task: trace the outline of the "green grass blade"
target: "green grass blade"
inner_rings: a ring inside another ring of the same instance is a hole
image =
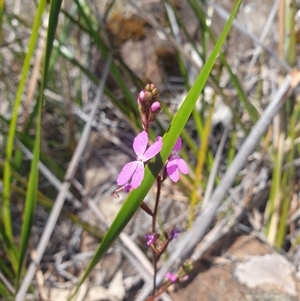
[[[202,132],[201,143],[201,145],[198,151],[196,168],[195,169],[195,176],[193,186],[193,190],[191,196],[190,204],[189,211],[190,209],[188,224],[188,229],[192,224],[195,218],[195,207],[197,203],[199,200],[198,195],[199,187],[201,180],[203,177],[203,168],[205,163],[205,159],[206,159],[208,155],[209,137],[211,129],[213,112],[214,112],[215,98],[216,98],[214,95],[212,104],[210,107],[207,119],[204,128]]]
[[[233,160],[236,153],[235,145],[237,144],[237,132],[234,128],[231,132],[230,141],[230,146],[228,152],[227,158],[226,165],[229,166]]]
[[[5,254],[9,255],[9,252],[12,252],[14,257],[18,259],[18,251],[16,248],[15,244],[11,243],[11,241],[7,238],[4,227],[2,219],[0,221],[0,243],[3,247],[3,252],[4,250]],[[1,271],[9,277],[9,279],[14,280],[16,275],[16,274],[6,256],[2,256],[0,260],[0,263]]]
[[[52,49],[55,38],[56,28],[57,28],[58,20],[59,15],[62,2],[62,0],[52,0],[51,4],[48,27],[47,38],[45,57],[44,63],[43,78],[43,84],[41,90],[42,92],[44,88],[45,88],[47,83],[48,71],[50,63]]]
[[[30,65],[30,61],[33,55],[38,36],[38,32],[41,25],[41,21],[42,15],[45,9],[46,4],[46,0],[41,0],[39,3],[32,30],[32,34],[29,42],[28,49],[23,66],[22,71],[13,109],[9,130],[6,148],[6,156],[4,166],[4,178],[3,201],[3,213],[4,225],[7,237],[13,243],[13,238],[11,218],[10,207],[10,189],[11,169],[12,151],[13,153],[14,140],[17,122],[19,108],[21,103],[21,98],[25,87],[27,76],[29,69]],[[18,260],[12,256],[11,258],[11,262],[16,272],[18,268]]]
[[[4,298],[2,299],[8,301],[13,300],[12,294],[3,283],[1,283],[0,288],[0,297]]]
[[[276,245],[282,248],[286,234],[288,215],[290,205],[292,198],[293,189],[294,181],[295,170],[292,166],[292,168],[285,169],[283,175],[281,185],[283,193],[282,200],[282,205],[280,218],[278,228],[278,234],[276,240]],[[291,148],[288,153],[287,158],[287,162],[291,162],[297,157],[295,141],[296,137],[296,132],[297,120],[300,120],[300,103],[296,103],[293,115],[291,116],[290,125],[290,129],[289,138],[291,142]]]
[[[70,33],[71,29],[72,31],[72,26],[73,24],[70,18],[68,17],[66,24],[62,30],[61,31],[58,38],[58,44],[63,44],[63,41],[65,41]],[[60,48],[54,47],[49,67],[48,75],[50,78],[52,74],[54,69],[55,64],[57,61],[59,53],[59,49]],[[77,6],[72,6],[71,10],[75,13],[76,13]]]
[[[280,184],[282,177],[282,170],[284,151],[283,149],[284,147],[285,134],[282,131],[279,136],[278,147],[276,151],[275,165],[273,170],[272,177],[272,185],[270,193],[270,197],[269,199],[267,209],[268,209],[267,228],[266,226],[268,241],[272,244],[274,244],[276,239],[277,233],[277,227],[279,219],[280,204],[282,197],[282,192]]]
[[[40,154],[40,145],[41,125],[41,121],[43,97],[43,91],[46,85],[47,81],[47,73],[50,60],[51,52],[56,30],[60,8],[62,0],[53,0],[51,3],[48,30],[46,47],[43,71],[42,78],[42,82],[39,96],[38,101],[35,142],[34,143],[33,159],[31,163],[31,167],[25,204],[23,219],[23,223],[21,232],[20,243],[20,253],[18,270],[17,277],[17,287],[22,272],[24,259],[26,254],[27,247],[29,242],[35,209],[38,186],[38,174],[39,176],[38,166]]]
[[[41,109],[42,105],[39,105],[40,109],[38,111],[36,129],[36,134],[33,153],[34,157],[31,163],[31,168],[27,193],[25,203],[23,218],[23,223],[21,232],[20,243],[20,248],[19,265],[17,277],[17,288],[18,284],[20,278],[24,260],[26,253],[27,248],[31,233],[31,227],[32,227],[35,208],[38,183],[38,166],[40,151],[40,143],[41,121]],[[41,98],[39,101],[42,102]]]
[[[94,256],[90,262],[85,272],[76,288],[74,294],[70,299],[76,294],[79,288],[95,266],[124,228],[137,210],[150,189],[172,150],[175,143],[183,129],[191,114],[195,104],[207,80],[231,26],[242,0],[238,0],[235,5],[231,14],[215,46],[192,87],[186,97],[180,108],[176,114],[163,138],[163,147],[159,155],[157,155],[154,161],[149,163],[145,169],[145,177],[140,187],[132,192],[128,197],[107,232],[102,242],[99,246]]]

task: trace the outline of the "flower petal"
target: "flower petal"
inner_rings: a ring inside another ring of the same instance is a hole
[[[180,150],[182,146],[182,141],[181,137],[179,137],[176,142],[174,146],[173,150],[178,153]]]
[[[144,154],[148,143],[148,136],[147,132],[143,131],[137,135],[134,140],[133,144],[133,148],[137,156],[140,157]]]
[[[119,185],[123,185],[129,181],[132,176],[135,172],[137,168],[139,162],[137,161],[133,161],[128,163],[127,163],[122,169],[117,179],[117,184]]]
[[[177,160],[172,160],[167,163],[166,168],[167,173],[172,181],[175,182],[177,182],[179,179],[179,172],[178,167],[176,161]]]
[[[135,189],[140,186],[141,183],[144,177],[144,164],[142,162],[138,162],[138,164],[134,174],[133,174],[131,182],[131,188],[134,189]]]
[[[162,139],[159,139],[150,146],[146,151],[143,156],[143,161],[145,162],[149,160],[155,156],[161,151],[162,147],[163,144]]]
[[[179,168],[180,172],[184,174],[188,174],[189,171],[186,163],[182,158],[178,157],[176,160],[178,168]]]

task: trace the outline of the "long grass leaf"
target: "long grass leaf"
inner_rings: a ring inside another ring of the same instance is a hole
[[[283,173],[281,185],[283,193],[282,202],[281,212],[280,217],[278,228],[278,234],[276,240],[276,244],[278,247],[282,247],[285,238],[287,223],[289,209],[292,196],[294,182],[295,168],[287,168]],[[287,162],[291,162],[297,157],[295,141],[296,137],[296,130],[297,120],[300,120],[300,103],[297,103],[295,106],[294,112],[290,120],[290,127],[289,136],[291,148],[288,153],[287,158]]]
[[[283,147],[284,149],[284,139],[285,135],[282,131],[279,136],[278,147],[276,151],[275,165],[273,170],[272,179],[272,185],[270,193],[270,197],[268,202],[267,211],[268,209],[267,222],[267,233],[268,241],[272,244],[274,244],[276,240],[277,230],[278,226],[279,218],[280,205],[282,197],[282,192],[280,186],[282,175],[283,156],[284,152]]]
[[[33,220],[35,209],[38,185],[38,174],[39,176],[38,166],[40,154],[40,143],[41,125],[41,121],[43,97],[43,91],[47,83],[47,73],[50,60],[51,52],[53,45],[54,38],[56,30],[60,8],[62,0],[53,0],[51,4],[48,30],[47,35],[47,39],[44,62],[41,88],[40,89],[40,94],[38,99],[38,103],[35,140],[34,144],[33,159],[31,163],[31,167],[26,198],[23,218],[23,222],[20,240],[20,253],[18,270],[17,279],[17,288],[18,286],[18,282],[21,276],[23,265],[24,260],[26,253],[27,248],[30,237]]]
[[[149,163],[145,170],[145,177],[140,187],[133,191],[128,197],[107,232],[102,242],[99,246],[94,256],[85,271],[73,295],[70,299],[76,294],[79,288],[88,276],[94,267],[105,253],[127,224],[134,214],[150,189],[172,150],[189,117],[200,94],[203,89],[227,35],[237,12],[242,1],[243,0],[238,0],[234,7],[231,15],[226,24],[224,29],[221,34],[220,37],[192,87],[171,123],[168,130],[163,137],[163,147],[159,155],[156,157],[154,162]]]
[[[21,74],[20,81],[15,99],[9,130],[6,148],[6,155],[4,167],[4,178],[3,201],[3,213],[4,225],[7,237],[13,243],[13,236],[11,219],[10,204],[10,191],[11,169],[12,151],[13,153],[14,140],[17,122],[19,108],[21,103],[21,98],[23,94],[30,65],[30,61],[33,55],[36,43],[38,36],[39,29],[41,25],[41,21],[42,15],[45,9],[46,4],[46,0],[41,0],[39,3],[36,14],[32,30],[32,34],[29,41],[28,47],[28,51],[25,58]],[[15,257],[11,257],[11,261],[13,266],[16,272],[18,269],[18,261]]]
[[[195,207],[197,203],[199,200],[198,195],[199,197],[199,185],[202,178],[204,164],[207,157],[209,140],[210,131],[211,131],[212,118],[214,110],[215,101],[215,97],[214,96],[212,105],[210,107],[208,115],[202,134],[201,145],[198,152],[196,168],[195,169],[195,176],[193,186],[193,190],[191,195],[190,206],[189,211],[190,209],[188,224],[189,228],[192,224],[194,220],[195,216]]]

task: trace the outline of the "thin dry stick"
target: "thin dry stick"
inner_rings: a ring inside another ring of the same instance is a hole
[[[157,285],[159,285],[163,280],[166,273],[180,262],[182,262],[191,255],[197,243],[201,241],[214,218],[221,203],[225,195],[232,185],[238,173],[242,168],[247,160],[248,156],[253,152],[261,137],[267,129],[273,118],[282,106],[294,89],[299,84],[300,78],[300,72],[293,75],[289,74],[285,78],[280,88],[275,95],[273,99],[265,110],[256,124],[253,128],[223,177],[219,185],[215,190],[210,199],[206,207],[196,219],[192,228],[182,240],[178,242],[173,252],[167,262],[163,265],[158,274],[157,279]],[[136,301],[143,301],[151,292],[151,286],[145,286]]]
[[[22,128],[24,131],[28,122],[30,107],[31,109],[33,98],[34,100],[34,92],[35,94],[37,84],[40,77],[40,72],[44,50],[46,42],[46,29],[42,27],[42,30],[40,30],[40,34],[41,36],[38,45],[35,58],[34,61],[34,66],[32,70],[30,79],[28,83],[27,96],[24,105],[24,111]]]
[[[274,19],[275,18],[278,7],[279,0],[275,0],[273,4],[267,20],[261,35],[259,39],[260,42],[263,43],[268,33],[269,32]],[[253,56],[251,60],[249,65],[249,69],[251,70],[255,64],[259,55],[261,51],[261,47],[258,45],[257,45],[253,53]]]
[[[67,170],[65,177],[55,202],[44,231],[36,251],[36,256],[32,260],[29,267],[26,275],[16,296],[15,301],[21,301],[25,300],[25,295],[31,283],[37,268],[41,260],[60,213],[70,186],[71,182],[83,153],[87,143],[92,126],[92,122],[93,120],[102,97],[112,58],[111,54],[107,61],[100,84],[97,90],[97,93],[94,102],[89,121],[85,125],[81,138],[77,146]]]

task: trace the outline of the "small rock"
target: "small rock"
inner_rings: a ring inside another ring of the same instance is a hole
[[[247,262],[243,262],[238,264],[234,272],[235,277],[242,283],[251,288],[255,288],[259,287],[262,289],[266,286],[274,286],[274,289],[280,290],[283,292],[293,296],[297,295],[295,279],[294,281],[292,274],[295,273],[293,266],[282,256],[275,253],[262,256],[256,256],[250,257]]]

